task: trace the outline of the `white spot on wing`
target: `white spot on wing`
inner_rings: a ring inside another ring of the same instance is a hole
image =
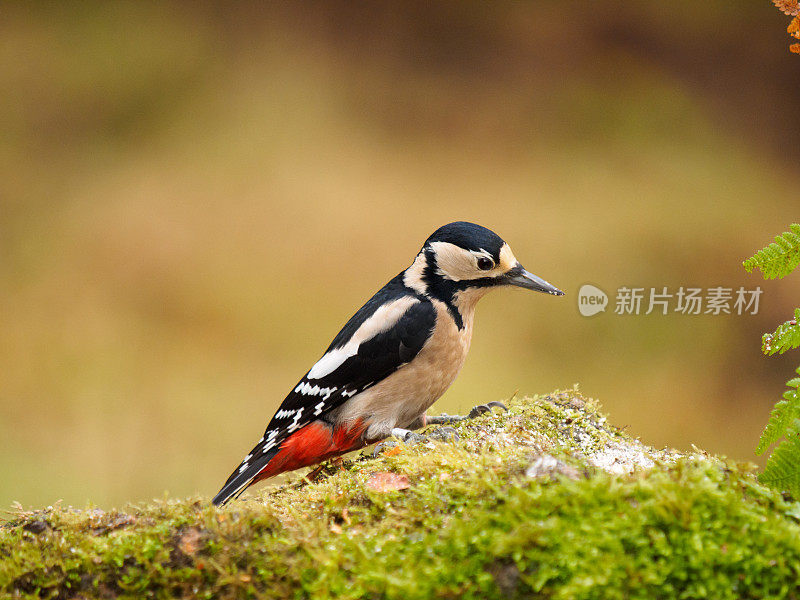
[[[295,411],[294,421],[287,429],[288,432],[293,432],[300,427],[299,423],[303,412],[303,408],[300,408]]]
[[[381,306],[360,326],[344,346],[332,350],[325,354],[312,368],[307,375],[307,379],[319,379],[332,373],[349,358],[356,355],[361,344],[381,333],[391,329],[411,306],[419,302],[417,298],[410,296],[405,296]]]
[[[327,400],[338,388],[334,386],[332,387],[320,387],[316,385],[312,387],[309,382],[301,382],[294,390],[295,393],[299,393],[308,396],[323,396],[323,400]]]
[[[265,436],[261,439],[265,439],[266,441],[262,449],[262,452],[265,453],[275,446],[275,439],[278,433],[278,430],[271,430],[265,434]]]

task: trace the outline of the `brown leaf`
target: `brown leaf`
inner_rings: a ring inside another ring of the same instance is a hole
[[[397,445],[397,446],[391,448],[383,453],[384,456],[394,456],[402,453],[405,452],[405,448],[401,445]]]
[[[192,556],[198,552],[201,535],[199,529],[193,527],[186,530],[180,537],[177,543],[177,548],[187,556]]]
[[[366,487],[373,491],[381,493],[406,489],[410,487],[408,476],[387,472],[378,472],[371,475],[369,479],[366,483]]]

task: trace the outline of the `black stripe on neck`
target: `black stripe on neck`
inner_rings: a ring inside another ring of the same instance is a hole
[[[460,312],[454,303],[456,293],[468,287],[467,282],[458,282],[450,280],[444,278],[436,272],[437,268],[434,251],[427,249],[425,254],[426,256],[426,265],[423,272],[423,280],[426,286],[426,294],[430,297],[438,300],[444,303],[449,313],[459,330],[464,328],[463,318]]]

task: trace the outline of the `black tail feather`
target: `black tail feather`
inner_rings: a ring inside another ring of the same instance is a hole
[[[267,465],[278,452],[280,448],[274,448],[266,453],[261,452],[262,445],[258,444],[251,452],[249,460],[243,461],[229,477],[221,489],[214,497],[211,502],[215,505],[223,505],[229,501],[232,497],[237,497],[243,493],[256,477]],[[247,465],[245,469],[241,470],[245,464]]]

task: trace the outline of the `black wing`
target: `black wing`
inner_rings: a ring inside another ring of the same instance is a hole
[[[416,297],[416,302],[405,311],[395,324],[361,343],[354,354],[343,361],[330,373],[318,378],[310,379],[307,373],[284,400],[276,413],[270,421],[262,438],[228,479],[223,487],[213,500],[213,504],[220,504],[244,490],[277,453],[282,443],[292,433],[343,404],[348,399],[385,378],[415,357],[429,337],[435,325],[436,311],[430,301]],[[345,346],[355,333],[382,304],[403,296],[395,294],[386,298],[381,296],[382,292],[392,292],[388,285],[351,318],[328,349],[325,355]]]

